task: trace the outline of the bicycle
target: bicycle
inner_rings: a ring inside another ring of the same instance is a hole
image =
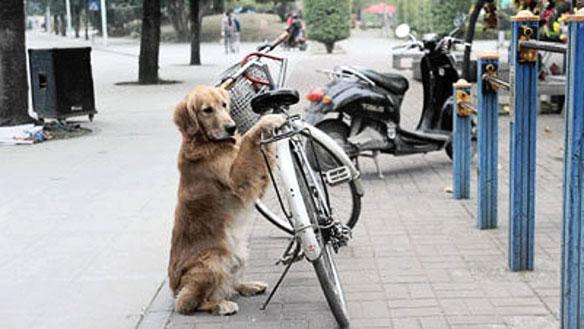
[[[275,41],[244,57],[243,61],[233,66],[224,73],[219,85],[230,92],[232,99],[231,115],[238,127],[240,133],[244,133],[266,112],[280,113],[287,117],[284,125],[272,132],[271,136],[262,136],[261,145],[275,144],[276,152],[276,166],[272,169],[266,157],[266,162],[283,217],[279,216],[258,200],[256,206],[260,213],[279,228],[293,235],[293,238],[281,257],[280,262],[287,265],[262,308],[265,309],[293,263],[304,258],[312,263],[330,308],[339,326],[343,328],[348,327],[349,321],[347,306],[338,272],[335,265],[334,254],[342,247],[346,245],[351,236],[351,228],[355,226],[360,210],[360,198],[363,194],[358,172],[340,146],[322,132],[304,122],[299,115],[291,115],[288,109],[299,101],[299,97],[296,91],[283,88],[287,64],[287,59],[268,54],[288,37],[286,32]],[[343,222],[333,216],[329,187],[349,185],[353,200],[357,200],[347,221]],[[267,63],[261,60],[266,58],[279,66],[280,71],[276,82],[272,77]]]

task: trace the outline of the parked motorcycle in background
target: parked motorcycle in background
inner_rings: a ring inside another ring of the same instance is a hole
[[[341,66],[327,72],[332,79],[325,87],[312,90],[307,96],[310,104],[306,111],[306,120],[325,132],[338,142],[357,164],[360,156],[373,157],[379,177],[383,177],[378,161],[378,155],[382,153],[392,154],[397,156],[445,150],[448,156],[452,159],[452,84],[461,78],[455,66],[455,58],[452,53],[453,45],[465,43],[454,37],[459,30],[458,28],[447,35],[420,42],[411,32],[408,25],[402,24],[396,28],[396,37],[401,38],[409,38],[407,42],[393,49],[408,49],[417,48],[425,53],[420,62],[423,82],[423,106],[418,124],[415,130],[409,130],[402,127],[400,123],[402,101],[409,87],[408,79],[399,73],[381,73],[364,67]],[[473,128],[473,140],[476,141],[476,135]]]

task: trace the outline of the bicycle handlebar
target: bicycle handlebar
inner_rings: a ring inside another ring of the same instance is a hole
[[[290,35],[288,31],[285,31],[273,41],[269,48],[268,52],[274,49],[287,39],[289,36]]]
[[[256,52],[252,52],[246,55],[243,59],[240,64],[243,66],[248,62],[250,58],[255,57],[265,57],[274,60],[282,62],[284,61],[284,58],[268,54],[288,38],[291,32],[286,31],[281,34],[270,44],[265,44],[258,47]],[[232,77],[229,77],[220,84],[222,88],[226,89],[236,80]],[[256,83],[265,84],[265,82],[261,81],[257,81],[252,78],[245,76],[249,79]]]

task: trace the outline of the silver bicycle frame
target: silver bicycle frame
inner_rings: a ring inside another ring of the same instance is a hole
[[[302,197],[299,193],[298,178],[293,164],[292,153],[297,151],[290,149],[290,140],[287,138],[277,142],[276,146],[277,150],[277,164],[278,174],[282,179],[284,185],[281,190],[285,192],[286,201],[292,214],[292,224],[295,232],[300,232],[300,238],[303,250],[309,260],[315,260],[321,252],[311,245],[317,241],[306,210],[306,206]],[[363,189],[359,179],[360,174],[341,147],[332,139],[322,131],[300,120],[296,120],[291,122],[294,130],[299,131],[305,129],[309,130],[310,134],[337,157],[350,171],[358,194],[363,196]],[[264,216],[268,217],[273,221],[280,221],[279,216],[275,214],[259,200],[256,200],[256,206]],[[310,166],[306,166],[306,155],[302,157],[303,165],[306,169],[317,190],[319,195],[323,196],[322,187],[317,182],[318,176],[313,172],[311,172]],[[315,243],[316,248],[320,249],[319,243]],[[287,191],[296,191],[293,195]]]
[[[303,251],[308,260],[313,261],[320,257],[321,249],[314,231],[315,229],[310,220],[299,185],[298,179],[294,165],[294,161],[292,157],[291,143],[289,137],[276,142],[276,163],[277,173],[282,181],[282,190],[292,216],[291,221],[296,235]]]

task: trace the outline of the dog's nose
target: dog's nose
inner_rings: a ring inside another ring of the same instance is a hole
[[[235,123],[231,123],[225,126],[225,131],[231,136],[233,136],[234,135],[237,128]]]

